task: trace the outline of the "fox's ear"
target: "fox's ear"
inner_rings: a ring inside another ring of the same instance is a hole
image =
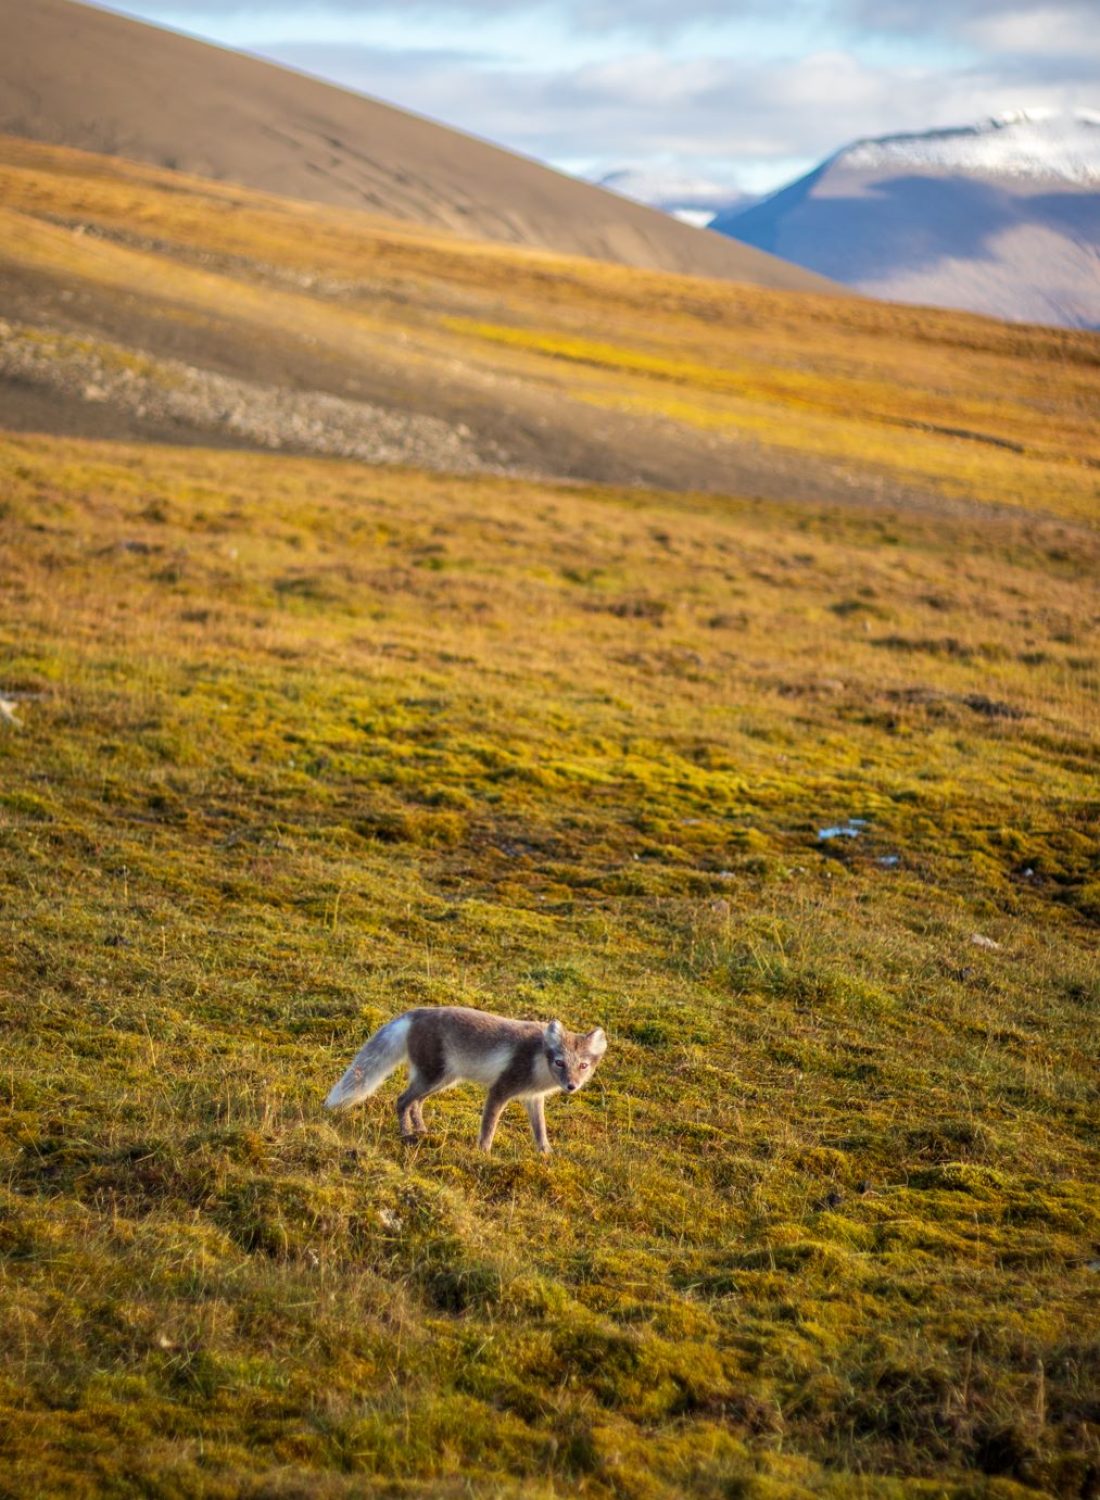
[[[602,1028],[597,1028],[585,1037],[586,1048],[590,1055],[596,1059],[602,1057],[607,1047],[607,1038]]]
[[[544,1034],[546,1042],[549,1046],[557,1048],[561,1046],[563,1042],[563,1029],[560,1022],[555,1019],[546,1024]]]

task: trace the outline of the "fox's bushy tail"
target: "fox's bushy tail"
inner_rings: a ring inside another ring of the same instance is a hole
[[[349,1107],[371,1096],[383,1081],[407,1056],[410,1019],[408,1015],[402,1015],[383,1025],[362,1047],[343,1076],[326,1097],[325,1106],[329,1109],[341,1109]]]

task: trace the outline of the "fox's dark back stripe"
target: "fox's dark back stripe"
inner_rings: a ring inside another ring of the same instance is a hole
[[[438,1014],[422,1008],[411,1013],[411,1022],[408,1040],[408,1052],[410,1064],[415,1068],[425,1086],[432,1088],[443,1078],[445,1071],[445,1046],[442,1025]]]

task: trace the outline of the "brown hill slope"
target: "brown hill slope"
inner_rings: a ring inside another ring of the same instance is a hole
[[[37,140],[113,154],[316,202],[361,208],[486,239],[536,246],[623,263],[797,289],[829,289],[823,278],[552,171],[536,163],[416,116],[286,69],[67,0],[0,0],[0,130]]]
[[[684,277],[470,240],[357,212],[270,196],[137,164],[0,136],[0,427],[280,449],[463,472],[505,472],[813,502],[864,497],[927,508],[977,499],[1084,518],[1097,514],[1097,336],[1005,325],[973,317]]]

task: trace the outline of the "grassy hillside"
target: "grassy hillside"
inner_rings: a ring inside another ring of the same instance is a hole
[[[967,501],[1082,519],[1095,517],[1100,483],[1100,359],[1096,337],[830,296],[794,295],[474,243],[351,212],[282,200],[172,172],[0,138],[0,410],[9,426],[381,457],[452,471],[457,467],[808,502],[877,498],[889,506]]]
[[[1096,782],[1100,539],[1086,522],[1093,341],[853,306],[843,336],[822,304],[813,359],[800,313],[707,289],[716,306],[742,309],[743,342],[685,304],[654,319],[642,282],[548,281],[538,327],[515,307],[544,268],[524,260],[490,320],[474,253],[439,272],[446,317],[417,302],[424,354],[479,348],[569,402],[615,403],[741,434],[759,420],[767,444],[802,454],[811,486],[831,455],[885,480],[803,504],[382,470],[331,460],[7,436],[0,446],[0,689],[20,723],[0,722],[0,995],[4,1020],[0,1492],[21,1496],[224,1496],[961,1497],[1093,1496],[1100,1481],[1100,1196],[1097,1192],[1098,814]],[[397,1140],[390,1087],[349,1118],[324,1118],[319,1102],[368,1031],[410,1004],[454,1002],[608,1028],[611,1049],[591,1088],[547,1108],[554,1157],[536,1158],[518,1107],[507,1112],[491,1159],[474,1152],[478,1094],[460,1089],[428,1105],[431,1139],[410,1150]],[[223,311],[237,270],[194,270],[160,324]],[[102,275],[154,273],[162,251],[95,242]],[[74,246],[39,204],[19,245]],[[1006,436],[1027,453],[923,430],[930,423]],[[349,300],[362,338],[388,339],[396,303],[381,296],[377,332]],[[275,267],[297,253],[273,228],[263,256]],[[620,286],[597,320],[591,287]],[[466,272],[474,311],[453,310]],[[64,268],[87,290],[90,260]],[[187,192],[171,230],[184,244]]]

